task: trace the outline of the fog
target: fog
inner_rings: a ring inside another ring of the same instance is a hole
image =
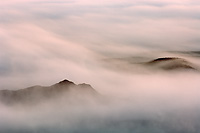
[[[77,84],[84,83],[88,83],[99,93],[100,97],[94,98],[84,96],[79,99],[74,98],[66,99],[65,96],[58,99],[52,99],[48,101],[43,101],[35,105],[24,105],[8,106],[0,103],[0,132],[5,133],[67,133],[103,133],[107,132],[134,133],[200,133],[200,104],[199,100],[200,94],[200,86],[199,81],[200,77],[199,38],[200,33],[199,20],[199,1],[195,0],[170,1],[144,0],[107,1],[73,0],[69,1],[65,0],[54,1],[48,0],[16,0],[12,1],[0,2],[0,90],[16,90],[25,88],[36,85],[49,86],[59,82],[64,79],[70,80]],[[195,70],[181,70],[169,71],[158,68],[145,66],[144,64],[160,57],[177,57],[187,60]]]
[[[1,109],[0,114],[0,126],[1,132],[9,132],[13,133],[18,132],[29,132],[33,133],[38,132],[44,132],[51,133],[56,132],[61,133],[67,132],[71,133],[86,132],[149,132],[157,133],[164,132],[177,133],[182,132],[189,133],[193,132],[195,133],[199,132],[199,120],[200,122],[199,114],[200,108],[199,98],[200,94],[199,85],[199,80],[200,76],[198,72],[194,71],[167,72],[146,70],[140,73],[139,69],[137,72],[129,70],[125,71],[120,68],[114,69],[113,68],[100,66],[102,67],[92,67],[96,69],[90,69],[82,68],[85,75],[79,74],[86,78],[85,81],[91,84],[94,88],[102,97],[98,99],[88,98],[83,96],[82,100],[74,98],[73,95],[71,99],[62,98],[60,99],[52,99],[48,101],[43,101],[36,105],[29,105],[12,106],[0,105]]]

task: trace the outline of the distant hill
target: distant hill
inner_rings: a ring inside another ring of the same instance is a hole
[[[195,72],[199,71],[199,67],[198,64],[195,64],[183,58],[177,57],[165,57],[155,58],[155,56],[150,56],[143,54],[145,55],[139,56],[134,56],[119,58],[112,58],[104,59],[103,61],[103,65],[108,68],[113,70],[116,71],[120,70],[121,72],[136,73],[142,73],[159,71],[162,72],[176,72],[191,71]]]
[[[186,60],[181,58],[173,57],[165,57],[161,58],[158,58],[153,60],[146,63],[144,64],[153,68],[165,70],[197,70],[193,65],[193,64]]]
[[[83,83],[84,84],[79,84],[77,85],[72,82],[68,80],[64,80],[51,86],[33,86],[28,88],[16,90],[0,90],[0,102],[7,105],[20,104],[34,104],[42,101],[54,99],[53,98],[76,98],[94,96],[98,95],[98,94],[91,85]]]

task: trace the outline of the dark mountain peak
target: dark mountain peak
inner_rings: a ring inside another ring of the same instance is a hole
[[[86,87],[92,88],[93,87],[89,84],[83,83],[82,84],[78,84],[78,86],[85,88]]]
[[[59,85],[75,85],[74,82],[70,81],[66,79],[63,80],[56,84]]]
[[[79,99],[76,97],[82,97],[84,96],[89,97],[95,95],[93,94],[98,94],[92,86],[88,84],[85,84],[85,83],[77,85],[75,84],[71,81],[65,79],[65,80],[59,82],[51,86],[34,86],[23,89],[15,90],[0,90],[0,102],[4,103],[8,105],[12,105],[16,103],[29,103],[27,104],[34,103],[40,103],[45,100],[58,99],[56,98],[65,97],[73,97],[73,99]]]
[[[168,61],[180,60],[184,61],[184,59],[176,57],[160,57],[162,58],[158,58],[153,60],[147,63],[156,63]]]
[[[91,91],[96,92],[95,90],[90,84],[82,83],[83,84],[78,84],[77,87],[82,88],[82,89]]]
[[[164,70],[197,70],[193,65],[193,64],[186,60],[182,58],[174,57],[160,57],[162,58],[158,58],[148,62],[145,64],[151,67],[158,68]]]

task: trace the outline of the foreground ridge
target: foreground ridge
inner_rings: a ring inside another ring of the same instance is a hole
[[[72,97],[75,99],[75,98],[85,96],[93,96],[98,94],[92,86],[88,84],[83,83],[77,85],[71,81],[65,79],[65,80],[59,82],[53,85],[49,86],[38,86],[40,85],[29,87],[24,89],[14,90],[0,90],[0,101],[1,103],[9,105],[25,103],[29,104],[36,103],[46,100],[50,100],[54,98],[59,98],[63,97],[67,98]]]

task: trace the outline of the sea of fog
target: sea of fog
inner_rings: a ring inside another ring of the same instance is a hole
[[[92,0],[5,0],[0,2],[0,90],[16,90],[25,88],[36,85],[49,86],[65,79],[72,81],[76,84],[85,83],[89,84],[101,95],[100,99],[85,98],[86,100],[73,99],[72,101],[67,101],[62,98],[58,100],[43,101],[35,106],[30,105],[8,106],[0,103],[0,133],[200,133],[200,61],[199,55],[200,33],[200,0],[129,0]],[[178,57],[187,60],[196,70],[166,71],[155,68],[150,69],[141,64],[151,61],[160,57]]]
[[[183,71],[177,72],[171,71],[167,72],[159,71],[154,72],[149,70],[142,72],[138,70],[138,72],[128,70],[114,69],[111,67],[102,67],[97,70],[99,71],[90,70],[90,73],[94,73],[97,75],[92,77],[88,76],[87,79],[92,79],[91,84],[101,96],[100,100],[89,98],[84,101],[76,100],[72,102],[63,100],[54,100],[41,102],[40,104],[27,106],[28,105],[12,106],[0,105],[0,132],[3,133],[200,133],[200,104],[199,100],[200,94],[200,86],[199,82],[200,76],[198,71]],[[130,65],[134,68],[133,64]]]

